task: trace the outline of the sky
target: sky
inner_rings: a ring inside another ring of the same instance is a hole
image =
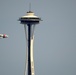
[[[29,11],[29,3],[31,3],[31,9],[37,16],[41,17],[42,21],[35,27],[35,31],[34,35],[35,37],[34,44],[34,51],[35,69],[35,75],[76,75],[76,0],[0,0],[0,33],[6,34],[9,35],[9,38],[5,39],[0,39],[0,75],[24,75],[25,62],[26,54],[26,42],[24,30],[24,26],[20,24],[20,23],[18,20],[20,17],[26,15],[26,12]]]

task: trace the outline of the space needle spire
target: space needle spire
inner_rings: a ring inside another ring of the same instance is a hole
[[[27,74],[28,75],[35,75],[34,68],[34,61],[33,50],[34,36],[34,30],[37,23],[38,25],[41,20],[41,18],[37,16],[34,15],[34,12],[31,11],[31,4],[30,2],[29,9],[29,13],[28,11],[26,15],[19,18],[20,23],[24,25],[25,34],[26,38],[26,48],[27,52],[26,56],[27,55],[26,60],[26,64],[27,72],[26,70]]]
[[[29,11],[31,11],[31,3],[29,3]]]

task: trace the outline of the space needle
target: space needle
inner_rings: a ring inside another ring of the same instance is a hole
[[[34,15],[34,12],[30,11],[29,12],[28,11],[26,15],[19,18],[20,23],[24,25],[25,34],[26,40],[26,68],[25,66],[26,69],[24,73],[24,75],[27,75],[25,74],[30,75],[35,75],[34,66],[34,61],[33,50],[34,36],[34,30],[37,23],[38,25],[41,20],[41,18],[39,17]]]

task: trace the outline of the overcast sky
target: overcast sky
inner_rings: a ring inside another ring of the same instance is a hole
[[[31,8],[32,11],[43,20],[40,24],[36,26],[35,31],[34,51],[35,67],[35,75],[76,75],[76,0],[0,0],[0,33],[7,34],[9,35],[9,38],[5,39],[0,39],[0,75],[24,75],[24,71],[25,65],[24,67],[25,62],[26,52],[26,42],[24,30],[24,26],[19,23],[18,20],[21,16],[24,16],[29,9],[29,3],[31,2],[32,7]]]

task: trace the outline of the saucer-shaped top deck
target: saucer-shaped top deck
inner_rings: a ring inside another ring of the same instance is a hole
[[[42,19],[37,16],[36,17],[32,11],[29,11],[29,13],[28,11],[26,15],[21,17],[20,19],[19,17],[19,21],[21,21],[21,24],[38,24],[41,20]]]

